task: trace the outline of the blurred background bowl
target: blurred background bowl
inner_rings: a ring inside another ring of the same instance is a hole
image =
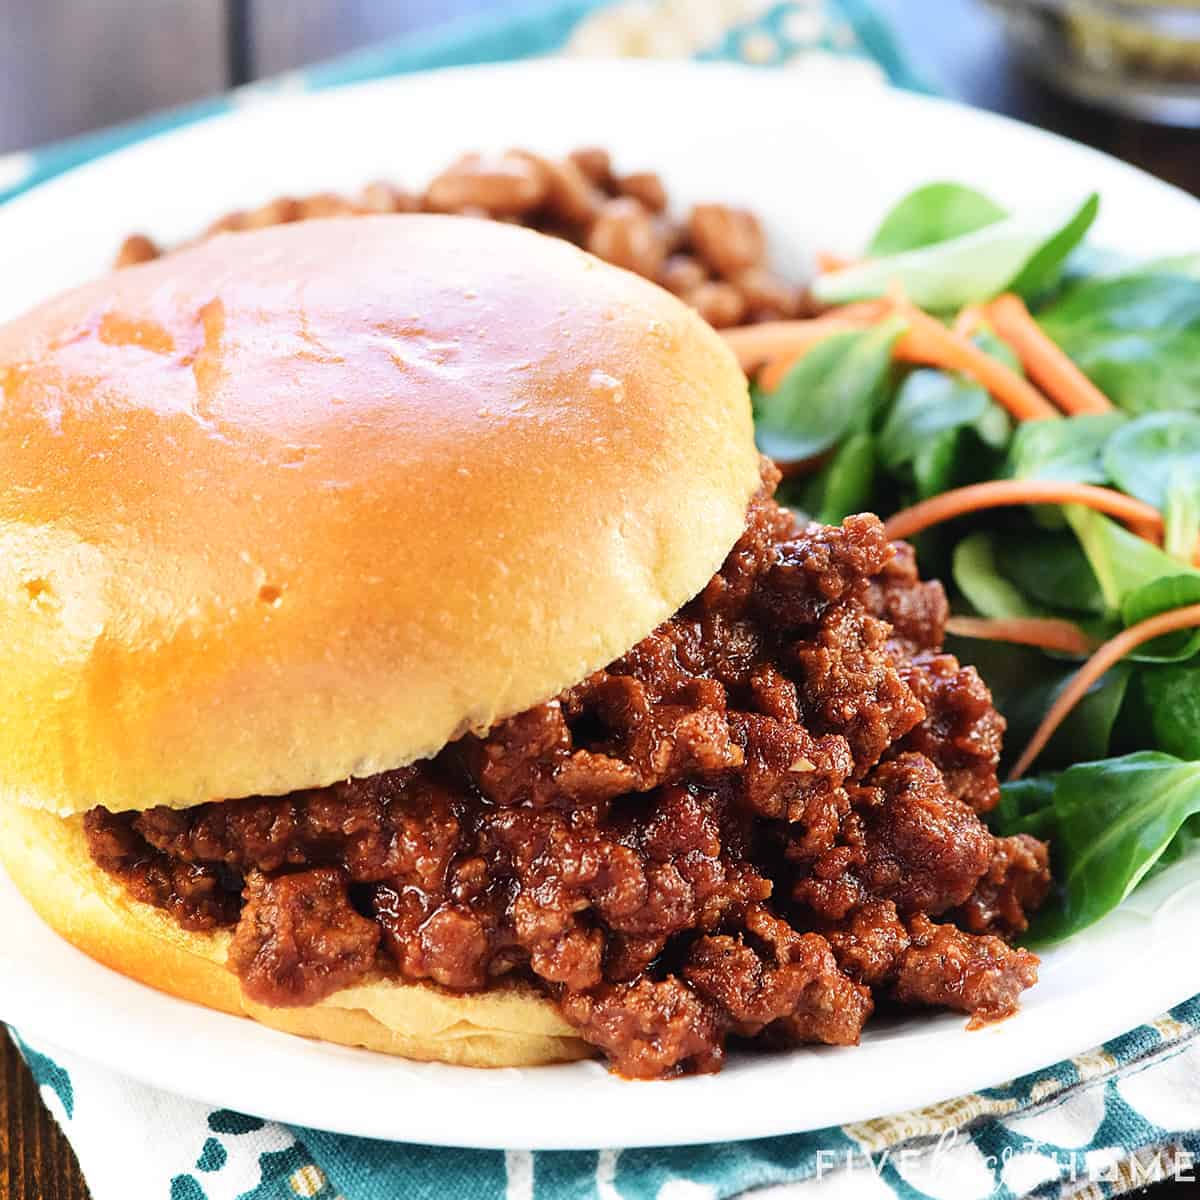
[[[1200,126],[1200,0],[987,0],[1004,21],[1009,37],[1028,65],[1046,81],[1084,101],[1147,120],[1176,125]]]

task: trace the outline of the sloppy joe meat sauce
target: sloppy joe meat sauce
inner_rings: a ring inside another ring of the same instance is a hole
[[[743,534],[704,591],[620,659],[552,699],[411,766],[310,791],[130,814],[95,808],[84,817],[91,854],[138,899],[164,908],[188,930],[233,929],[228,961],[249,998],[267,1006],[307,1005],[374,972],[474,992],[511,977],[533,983],[622,1075],[651,1078],[720,1068],[728,1039],[854,1044],[877,1005],[942,1006],[987,1019],[1009,1014],[1036,977],[1036,957],[1008,943],[1049,889],[1046,846],[1028,837],[994,838],[979,817],[997,801],[996,767],[1003,724],[977,674],[940,650],[947,605],[940,584],[919,582],[910,548],[888,544],[876,517],[856,515],[838,527],[802,526],[771,498],[777,475],[767,466]]]

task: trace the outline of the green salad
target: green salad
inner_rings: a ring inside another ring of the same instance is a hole
[[[1099,208],[1095,195],[1046,220],[1010,214],[985,195],[956,183],[934,183],[907,196],[885,216],[860,259],[819,275],[813,294],[828,311],[809,321],[744,331],[748,342],[730,341],[756,380],[752,389],[759,446],[784,466],[781,500],[825,523],[868,509],[885,517],[890,534],[912,539],[924,576],[942,578],[951,598],[950,648],[982,673],[1008,723],[1005,772],[1013,776],[989,820],[1001,836],[1026,831],[1051,842],[1057,891],[1030,931],[1033,941],[1053,942],[1081,930],[1118,905],[1146,876],[1187,854],[1200,834],[1200,455],[1200,255],[1130,265],[1102,256],[1084,243]]]

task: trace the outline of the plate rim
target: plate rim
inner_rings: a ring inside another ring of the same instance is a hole
[[[720,75],[769,79],[775,87],[786,75],[730,63],[644,62],[616,59],[548,59],[522,62],[451,67],[297,93],[265,93],[257,102],[166,131],[87,163],[41,183],[0,206],[0,237],[8,224],[35,216],[47,197],[82,189],[100,172],[122,172],[166,143],[196,137],[204,138],[252,113],[269,109],[282,114],[298,105],[367,103],[373,97],[403,92],[413,86],[451,86],[464,78],[478,80],[536,74],[552,78],[568,73],[617,71],[663,80],[668,76],[690,78]],[[1183,996],[1145,1006],[1157,1010],[1131,1023],[1126,1016],[1102,1019],[1103,1007],[1098,1005],[1073,1027],[1076,1035],[1049,1059],[1044,1052],[1020,1051],[1019,1039],[1004,1061],[1016,1065],[992,1070],[986,1082],[977,1070],[968,1085],[933,1083],[919,1077],[911,1099],[880,1110],[867,1102],[860,1112],[837,1116],[824,1124],[843,1124],[935,1103],[968,1090],[978,1090],[1045,1067],[1129,1030],[1200,990],[1200,966]],[[970,124],[999,126],[1033,138],[1068,146],[1073,157],[1082,154],[1104,165],[1105,174],[1115,169],[1142,188],[1151,188],[1193,211],[1200,234],[1200,202],[1186,192],[1106,153],[1006,116],[973,109],[956,101],[879,87],[877,94],[892,103],[932,110]],[[782,1135],[823,1127],[811,1124],[799,1126],[783,1117],[738,1110],[732,1122],[728,1112],[720,1113],[721,1129],[701,1124],[690,1133],[677,1132],[667,1137],[630,1128],[619,1143],[626,1147],[680,1145]],[[458,1133],[440,1134],[436,1126],[424,1124],[414,1133],[381,1128],[365,1132],[358,1122],[346,1126],[323,1119],[317,1126],[349,1134],[436,1145],[490,1149],[513,1148],[511,1132],[489,1136],[487,1126],[477,1129],[467,1141]],[[199,1090],[162,1082],[143,1062],[140,1072],[119,1057],[116,1047],[101,1043],[101,1053],[80,1055],[149,1084],[215,1104],[228,1103],[228,1092],[222,1098],[209,1086]],[[305,1116],[304,1099],[283,1094],[278,1104],[255,1101],[252,1107],[256,1114],[293,1125],[314,1125],[311,1106]],[[536,1145],[521,1148],[591,1150],[614,1144],[610,1139],[594,1143],[564,1126],[552,1137],[544,1130]],[[628,1083],[620,1086],[657,1092],[663,1087],[720,1093],[723,1075],[660,1084]],[[808,1061],[829,1063],[836,1056],[860,1051],[824,1048],[795,1055],[797,1081],[806,1079],[803,1064]],[[35,1037],[68,1050],[52,1029],[38,1029],[37,1012],[32,1010],[13,1023],[26,1026]],[[280,1039],[280,1047],[294,1048],[294,1037],[254,1025],[263,1038]],[[974,1036],[1001,1036],[1020,1025],[1020,1017]],[[86,969],[114,976],[113,972],[62,943],[67,950],[82,959]],[[440,1071],[472,1072],[461,1079],[468,1085],[479,1080],[477,1070],[439,1066]],[[156,1004],[184,1005],[188,1002],[153,992]],[[224,1022],[241,1020],[188,1005],[192,1010]],[[826,90],[795,79],[797,92],[809,87],[808,97]],[[1195,866],[1187,880],[1200,879],[1200,864],[1183,863],[1172,870]],[[148,992],[152,990],[118,976],[123,986]],[[0,985],[0,1016],[7,1016],[6,998]],[[559,1072],[575,1069],[566,1066],[535,1069]],[[369,1055],[367,1051],[345,1050],[351,1055]],[[506,1068],[493,1073],[502,1076],[514,1069]],[[1165,872],[1158,880],[1174,878],[1171,872]],[[46,928],[47,938],[58,938]],[[12,888],[5,878],[0,885]]]

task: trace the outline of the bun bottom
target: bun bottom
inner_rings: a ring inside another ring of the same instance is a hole
[[[8,803],[0,806],[0,861],[24,897],[51,928],[93,959],[130,978],[174,996],[297,1035],[418,1060],[477,1067],[533,1066],[590,1057],[593,1053],[544,997],[524,985],[507,984],[479,994],[456,994],[431,985],[399,983],[383,974],[333,994],[313,1007],[269,1008],[246,1000],[236,975],[225,965],[230,934],[185,931],[163,911],[130,898],[120,883],[99,868],[90,857],[80,817],[63,818]]]

